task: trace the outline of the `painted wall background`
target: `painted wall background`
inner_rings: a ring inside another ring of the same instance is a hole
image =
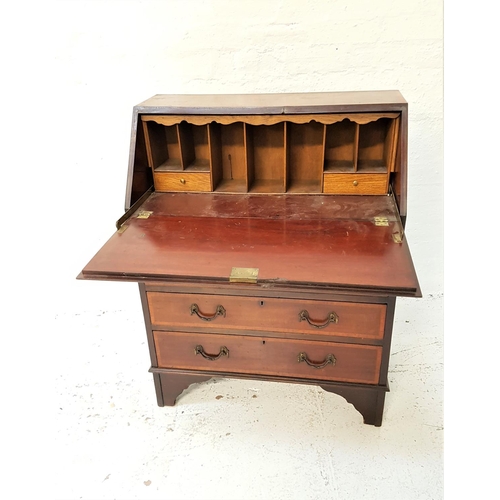
[[[132,107],[155,93],[219,93],[302,92],[399,89],[409,103],[409,186],[407,235],[424,296],[439,295],[443,292],[443,2],[439,0],[272,0],[175,0],[153,1],[68,0],[35,2],[21,0],[2,3],[0,41],[3,75],[0,79],[2,98],[2,119],[0,123],[3,216],[1,229],[2,275],[6,296],[2,303],[3,332],[0,350],[4,398],[14,409],[2,429],[16,451],[9,455],[9,463],[23,465],[8,473],[10,484],[25,483],[26,455],[18,443],[50,436],[51,415],[44,417],[41,410],[48,400],[43,389],[51,388],[59,354],[72,354],[72,333],[69,327],[66,345],[52,346],[52,332],[57,316],[100,315],[112,310],[139,315],[138,289],[135,284],[76,281],[76,275],[114,231],[114,221],[123,214]],[[14,438],[11,430],[15,425],[22,429],[22,439]],[[26,396],[25,387],[34,384],[41,389]]]

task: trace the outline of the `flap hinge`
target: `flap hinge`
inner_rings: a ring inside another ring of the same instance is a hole
[[[394,228],[396,229],[392,234],[392,239],[394,242],[399,244],[402,243],[404,236],[404,232],[402,224],[400,218],[398,217],[397,221],[391,220],[391,223],[394,223]],[[375,226],[389,226],[389,218],[385,216],[379,216],[373,218],[373,222]]]
[[[137,214],[137,218],[140,219],[147,219],[154,213],[151,211],[140,210]]]
[[[383,216],[377,216],[379,217],[374,217],[374,224],[377,226],[389,226],[389,221],[387,217]]]
[[[257,281],[259,270],[258,268],[243,268],[233,267],[229,279],[230,282],[251,283],[257,283]]]

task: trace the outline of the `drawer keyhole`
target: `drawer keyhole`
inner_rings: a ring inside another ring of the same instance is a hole
[[[264,305],[264,301],[261,300],[259,303],[261,307],[262,306]]]

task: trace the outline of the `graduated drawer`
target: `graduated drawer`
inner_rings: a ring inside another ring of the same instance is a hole
[[[286,339],[212,334],[198,334],[179,332],[153,331],[154,339],[159,368],[197,370],[226,373],[245,373],[284,377],[358,383],[378,384],[379,374],[381,362],[382,348],[377,346],[334,343],[319,341],[307,341]]]
[[[323,193],[343,194],[378,195],[386,194],[388,189],[388,174],[352,173],[354,174],[342,174],[324,173],[324,180]]]
[[[182,191],[203,192],[207,192],[211,191],[211,180],[209,172],[200,173],[186,172],[181,173],[163,172],[159,173],[155,172],[154,177],[155,191]]]
[[[215,295],[181,294],[158,292],[148,292],[147,294],[153,328],[201,328],[212,331],[231,330],[245,330],[290,333],[312,333],[316,335],[353,337],[379,340],[383,338],[386,312],[386,305],[380,304],[321,301],[296,299],[284,299]]]

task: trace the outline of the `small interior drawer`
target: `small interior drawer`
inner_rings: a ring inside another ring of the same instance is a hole
[[[154,172],[154,182],[156,191],[174,191],[207,192],[211,192],[211,181],[209,172],[200,173],[186,172],[179,173],[169,172]]]
[[[159,368],[184,369],[243,374],[248,373],[284,377],[373,384],[378,384],[381,361],[382,348],[376,346],[273,338],[210,334],[199,334],[179,332],[155,331],[153,333]]]
[[[383,339],[386,313],[386,305],[380,304],[323,301],[295,299],[285,299],[214,295],[165,293],[160,292],[147,292],[152,326],[157,329],[201,328],[211,331],[259,331],[287,333],[313,334],[328,337],[351,337],[378,340]]]
[[[323,192],[327,193],[351,195],[359,194],[360,195],[380,195],[387,194],[388,190],[388,174],[384,173],[380,174],[374,173],[346,173],[348,174],[324,173],[324,181]]]

